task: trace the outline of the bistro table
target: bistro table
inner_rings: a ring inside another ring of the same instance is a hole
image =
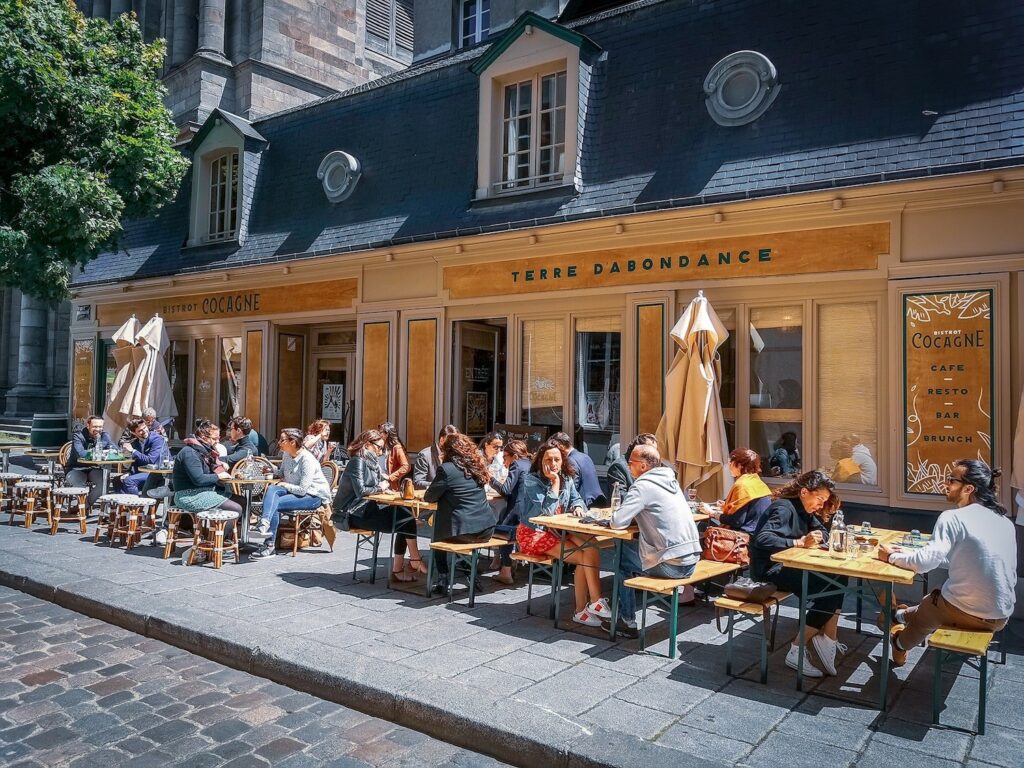
[[[224,481],[227,485],[232,486],[234,491],[243,496],[244,502],[243,510],[239,524],[239,545],[248,545],[252,500],[254,492],[259,488],[266,488],[281,481],[271,476],[252,479],[234,477]]]
[[[22,448],[26,448],[29,446],[24,443],[4,443],[0,445],[0,471],[7,474],[9,470],[10,451]]]
[[[398,507],[404,507],[410,510],[417,524],[429,524],[431,515],[424,516],[423,512],[432,512],[437,510],[437,504],[424,501],[425,490],[419,489],[414,491],[414,496],[410,499],[403,498],[401,493],[397,491],[383,491],[371,494],[366,497],[380,505],[392,507],[392,542],[393,542],[397,525],[397,519]],[[393,568],[393,554],[389,568]],[[371,584],[375,578],[375,571],[371,579]],[[390,579],[388,579],[388,588],[391,588]],[[393,545],[390,551],[394,552]],[[431,585],[427,584],[428,591]]]
[[[616,636],[618,613],[618,575],[621,565],[621,551],[623,541],[631,540],[637,536],[637,527],[633,525],[625,529],[614,529],[598,524],[582,522],[581,518],[571,514],[530,517],[530,523],[544,527],[558,534],[560,542],[559,561],[564,561],[566,555],[588,548],[599,548],[602,541],[613,540],[615,549],[614,558],[614,574],[611,604],[611,615],[609,636],[613,641]],[[559,595],[561,588],[562,568],[556,568],[552,592],[554,604],[554,622],[557,629],[559,619]],[[566,539],[573,533],[589,537],[580,547],[566,547]],[[587,515],[601,517],[610,515],[610,509],[592,508]],[[693,515],[694,522],[700,522],[708,519],[708,515],[701,513]]]
[[[47,473],[55,477],[55,463],[60,457],[60,448],[39,448],[25,451],[24,455],[35,459],[39,459],[46,462],[47,466]]]
[[[864,582],[878,582],[882,588],[883,606],[893,605],[893,584],[911,585],[915,578],[914,572],[877,560],[877,546],[871,548],[869,552],[851,557],[844,553],[843,558],[833,557],[831,552],[816,546],[809,548],[794,547],[771,555],[772,561],[802,571],[802,592],[800,601],[798,639],[797,690],[803,691],[802,667],[805,656],[805,635],[808,602],[816,598],[840,593],[857,595],[858,603],[866,593]],[[879,709],[885,711],[887,704],[887,694],[890,654],[891,611],[883,610],[884,625],[883,630]],[[813,571],[829,583],[825,591],[809,594],[808,573]],[[876,531],[870,536],[878,538],[880,543],[894,540],[902,532]],[[856,584],[840,582],[832,576],[845,576]]]
[[[111,468],[124,466],[132,463],[133,459],[129,457],[119,456],[115,458],[105,459],[91,459],[79,458],[78,461],[81,464],[96,466],[100,466],[102,475],[101,485],[102,495],[109,493],[109,483]]]

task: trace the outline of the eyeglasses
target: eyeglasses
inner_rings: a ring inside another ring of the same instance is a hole
[[[380,449],[384,449],[386,443],[382,442],[374,442],[371,444]]]
[[[946,475],[945,480],[946,484],[950,484],[955,483],[964,484],[964,481],[962,479],[952,475]]]

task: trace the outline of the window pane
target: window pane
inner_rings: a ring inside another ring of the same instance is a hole
[[[802,438],[802,353],[803,349],[802,306],[788,306],[750,309],[750,418],[751,448],[764,457],[763,472],[771,474],[791,474],[800,468],[799,442]]]
[[[183,439],[189,432],[189,424],[187,419],[188,403],[189,345],[187,341],[179,340],[170,341],[168,353],[169,360],[168,373],[177,414],[167,431],[170,438],[175,439]],[[165,420],[169,414],[158,414],[158,418]]]
[[[877,393],[878,369],[878,327],[877,306],[875,302],[818,306],[818,370],[817,375],[818,399],[818,464],[830,469],[835,481],[874,486],[878,484],[876,460],[878,439],[878,410]]]
[[[84,419],[95,411],[95,339],[82,339],[73,341],[72,407],[72,419],[77,420]]]
[[[221,343],[220,390],[218,407],[219,423],[226,424],[229,419],[241,414],[239,407],[239,394],[241,375],[242,353],[241,354],[242,342],[241,337],[223,337]]]
[[[720,346],[718,350],[720,358],[721,378],[720,396],[728,441],[730,448],[736,447],[736,417],[735,413],[736,401],[736,310],[732,308],[715,308],[722,323],[729,332],[729,336]]]
[[[621,317],[579,319],[576,323],[575,345],[576,421],[580,426],[573,438],[577,449],[587,453],[597,465],[605,465],[609,446],[620,442],[620,403]]]
[[[564,321],[560,319],[523,320],[522,333],[521,423],[532,425],[546,425],[560,431],[563,426],[563,412],[565,368],[565,356]]]

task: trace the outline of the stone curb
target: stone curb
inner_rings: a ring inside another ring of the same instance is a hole
[[[449,743],[486,754],[513,765],[532,768],[540,765],[555,768],[613,768],[642,765],[646,768],[722,765],[595,725],[584,728],[557,715],[480,689],[357,654],[339,664],[338,651],[284,634],[268,637],[262,629],[260,642],[253,642],[251,627],[243,621],[188,607],[155,607],[152,600],[129,590],[89,590],[87,584],[47,565],[15,556],[21,574],[11,571],[9,561],[0,567],[0,584],[91,617],[167,643],[225,665],[416,730]]]

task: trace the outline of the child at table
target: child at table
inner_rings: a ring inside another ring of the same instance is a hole
[[[573,480],[574,471],[558,443],[548,440],[540,446],[534,458],[518,502],[520,506],[519,519],[516,535],[519,551],[527,555],[558,557],[560,553],[560,541],[558,535],[532,524],[529,518],[567,513],[579,516],[586,514],[587,510]],[[607,599],[601,597],[600,576],[600,553],[595,547],[588,547],[568,554],[564,560],[577,566],[574,580],[575,598],[574,621],[585,626],[601,626],[601,620],[612,618]],[[575,534],[566,537],[567,548],[579,548],[592,537]]]

